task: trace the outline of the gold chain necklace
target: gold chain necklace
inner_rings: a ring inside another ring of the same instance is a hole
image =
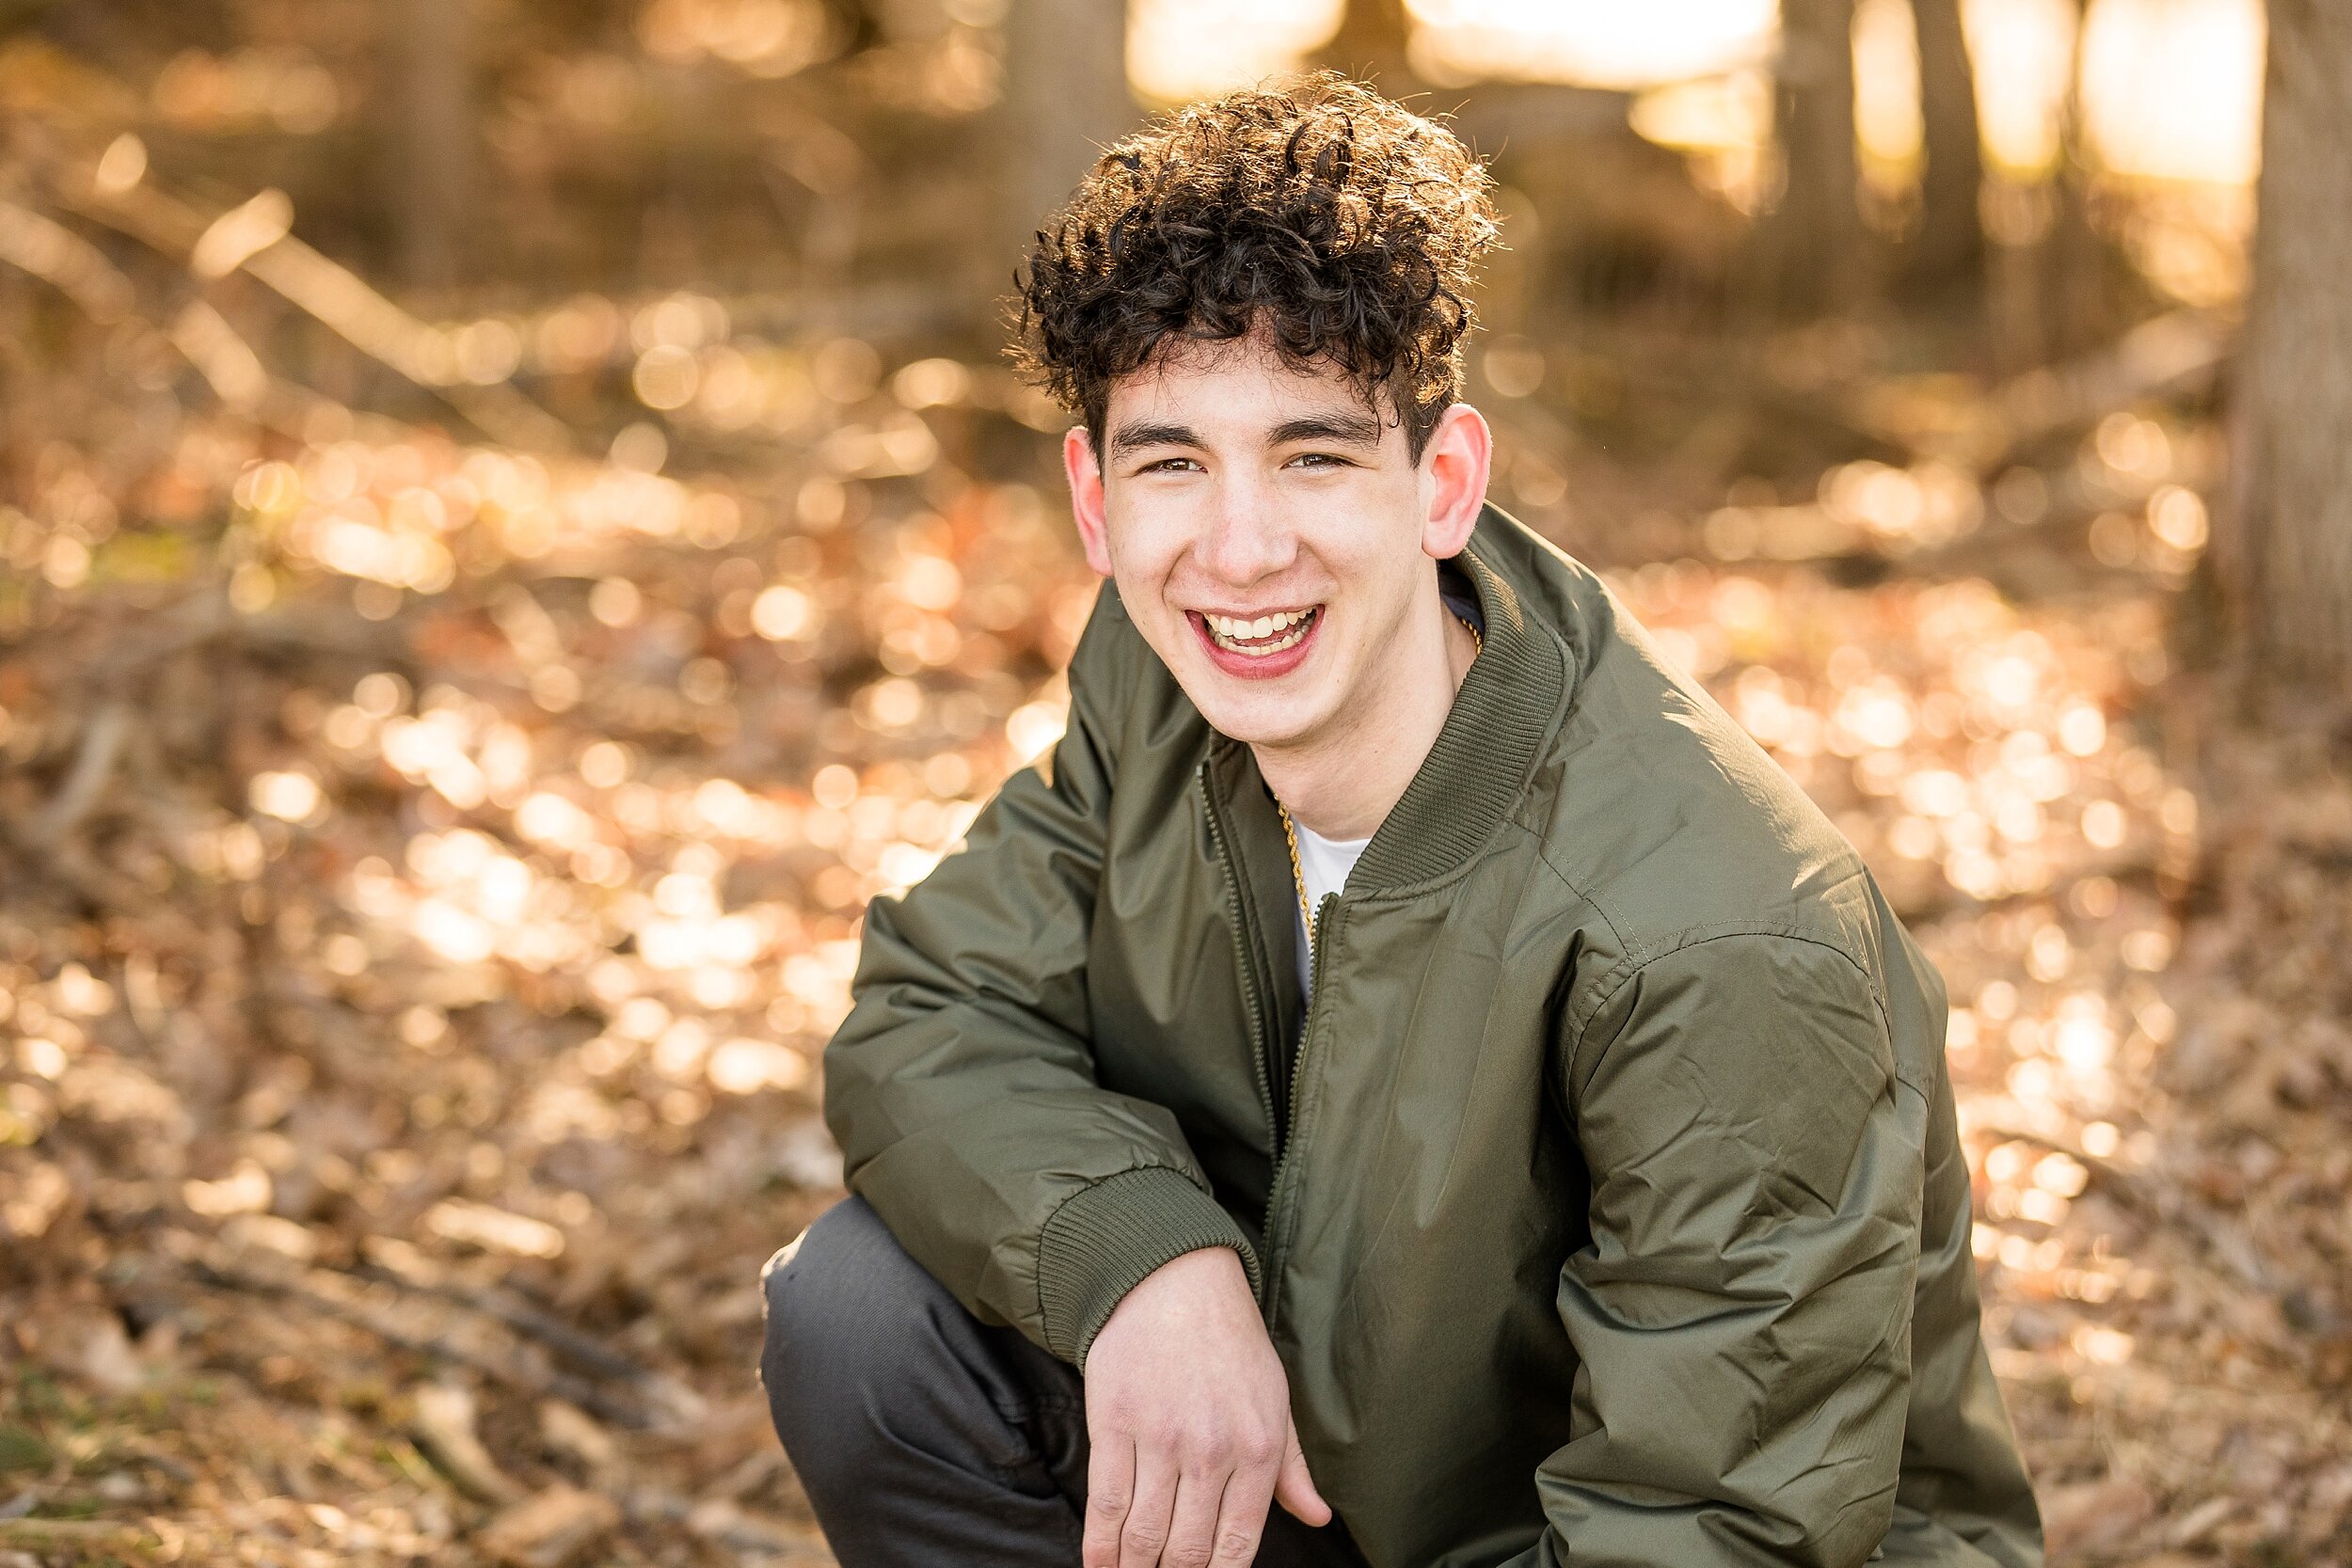
[[[1306,940],[1309,967],[1311,974],[1316,935],[1316,915],[1309,898],[1295,825],[1287,807],[1278,800],[1277,805],[1285,834],[1291,866]],[[1473,660],[1483,653],[1483,637],[1477,626],[1457,613],[1456,618],[1473,639]]]

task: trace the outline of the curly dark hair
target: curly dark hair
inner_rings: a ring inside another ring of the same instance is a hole
[[[1188,105],[1113,146],[1034,240],[1019,285],[1017,363],[1059,404],[1081,416],[1098,454],[1113,381],[1142,367],[1167,339],[1225,342],[1263,331],[1284,361],[1303,370],[1326,362],[1347,373],[1376,411],[1378,391],[1387,390],[1416,463],[1438,418],[1459,394],[1461,342],[1472,320],[1469,293],[1478,258],[1498,242],[1488,171],[1454,134],[1336,71],[1323,71]]]

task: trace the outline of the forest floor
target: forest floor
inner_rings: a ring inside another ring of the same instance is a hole
[[[842,1011],[864,900],[920,878],[1004,775],[1059,729],[1058,670],[1091,599],[1053,490],[970,478],[973,446],[1040,438],[980,406],[989,375],[933,362],[892,378],[849,364],[840,418],[790,485],[662,478],[660,451],[546,460],[328,409],[275,433],[231,417],[193,420],[133,482],[93,447],[51,460],[38,515],[0,511],[9,584],[0,680],[0,1563],[827,1563],[755,1382],[761,1261],[838,1196],[839,1162],[818,1119],[818,1051]],[[2352,1559],[2352,1299],[2344,1285],[2352,1214],[2351,768],[2342,731],[2255,729],[2212,680],[2175,669],[2169,631],[2203,536],[2211,432],[2160,410],[2111,418],[2041,480],[2055,503],[1987,496],[1943,467],[1851,465],[1813,496],[1653,517],[1657,562],[1610,561],[1616,590],[1853,838],[1946,976],[1993,1357],[2032,1464],[2059,1564],[2321,1564]]]

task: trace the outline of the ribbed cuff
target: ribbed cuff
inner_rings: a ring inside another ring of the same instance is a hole
[[[1039,1253],[1040,1305],[1049,1351],[1081,1369],[1092,1340],[1125,1294],[1157,1268],[1188,1251],[1228,1245],[1239,1253],[1254,1293],[1260,1282],[1258,1259],[1236,1221],[1184,1174],[1168,1166],[1145,1166],[1109,1177],[1077,1192],[1059,1206],[1041,1231]]]

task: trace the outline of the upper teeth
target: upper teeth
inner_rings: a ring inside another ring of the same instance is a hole
[[[1264,638],[1290,627],[1304,620],[1311,612],[1306,609],[1263,616],[1249,620],[1213,614],[1203,615],[1211,628],[1224,638],[1236,640]]]

